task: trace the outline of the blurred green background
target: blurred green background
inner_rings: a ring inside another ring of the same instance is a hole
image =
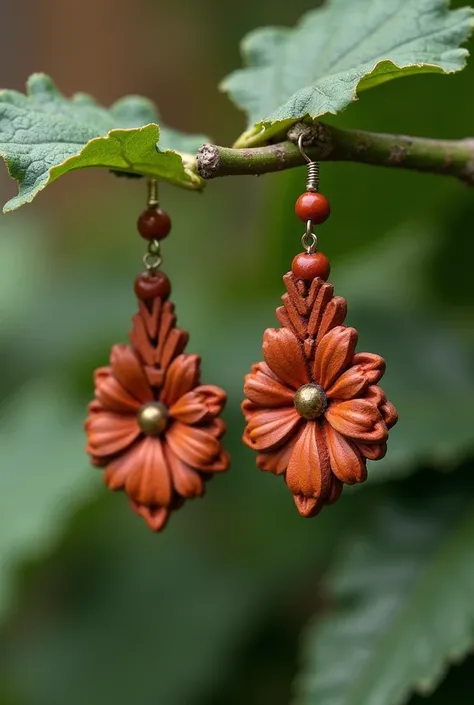
[[[308,618],[323,609],[317,584],[361,506],[379,491],[381,480],[398,481],[423,468],[428,473],[469,467],[474,423],[472,351],[474,347],[472,274],[474,201],[473,191],[452,179],[343,163],[321,165],[321,189],[331,199],[333,216],[319,232],[321,248],[331,258],[336,292],[349,300],[349,323],[360,328],[360,348],[382,353],[389,365],[384,386],[401,413],[386,460],[371,466],[371,481],[311,522],[300,519],[283,482],[256,470],[254,455],[239,442],[243,424],[239,409],[243,378],[251,363],[260,359],[261,332],[275,323],[274,311],[282,293],[281,277],[300,248],[301,228],[293,213],[294,200],[305,185],[304,169],[260,178],[231,178],[210,182],[203,196],[162,186],[160,201],[173,218],[173,231],[164,248],[164,269],[171,278],[180,324],[192,333],[188,350],[203,356],[203,382],[222,385],[229,392],[227,446],[233,455],[232,470],[211,484],[206,498],[188,503],[161,535],[152,535],[128,507],[125,497],[108,493],[85,455],[82,419],[93,392],[92,369],[107,362],[111,344],[126,339],[134,307],[133,284],[145,248],[134,227],[147,195],[144,181],[114,178],[105,172],[77,172],[53,185],[31,205],[0,220],[0,705],[131,705],[247,705],[288,703],[298,659],[298,634]],[[186,131],[207,133],[218,144],[230,144],[245,126],[241,115],[217,89],[218,81],[239,64],[238,39],[259,24],[293,24],[315,1],[295,0],[291,3],[242,0],[231,18],[219,0],[170,2],[110,0],[65,3],[3,0],[2,86],[22,90],[27,75],[38,70],[51,74],[65,95],[84,89],[106,105],[124,94],[139,93],[155,99],[166,123]],[[388,83],[368,93],[332,122],[349,127],[449,138],[472,136],[474,120],[473,62],[466,71],[454,76],[425,75]],[[462,703],[469,663],[451,673],[433,703]],[[2,172],[0,187],[3,202],[15,192],[15,184]],[[403,480],[404,491],[411,493],[411,480]]]

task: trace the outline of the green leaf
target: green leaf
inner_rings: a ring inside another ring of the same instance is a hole
[[[412,690],[427,694],[434,689],[451,663],[466,655],[474,643],[474,511],[473,488],[467,473],[455,489],[451,478],[438,481],[436,491],[429,493],[426,480],[430,475],[425,473],[416,493],[396,501],[387,496],[368,508],[365,525],[353,539],[334,566],[328,580],[328,588],[337,605],[329,614],[309,626],[304,638],[304,674],[297,679],[295,705],[401,705]]]
[[[74,511],[101,486],[98,475],[91,471],[84,450],[84,438],[80,431],[83,421],[83,412],[72,405],[59,386],[47,380],[38,380],[27,385],[15,397],[3,402],[0,435],[0,446],[2,450],[2,469],[0,480],[0,615],[7,609],[12,598],[13,580],[16,568],[25,560],[42,554],[61,533]]]
[[[337,0],[330,0],[325,6],[307,13],[294,29],[270,27],[253,31],[243,39],[242,52],[247,68],[233,72],[223,82],[221,86],[248,115],[250,128],[235,144],[239,147],[262,143],[272,137],[283,135],[292,124],[307,117],[314,119],[329,113],[337,113],[358,97],[356,93],[402,76],[426,72],[452,73],[464,67],[468,51],[458,46],[466,41],[474,25],[472,9],[468,7],[452,11],[448,10],[446,0]]]
[[[63,174],[75,169],[91,167],[104,167],[115,171],[155,177],[189,189],[200,189],[203,183],[192,168],[192,154],[207,138],[199,135],[195,136],[183,135],[177,131],[159,127],[157,113],[153,104],[145,98],[132,96],[119,100],[108,109],[101,107],[88,95],[76,94],[69,101],[60,93],[50,78],[42,74],[33,74],[27,82],[27,95],[11,90],[0,91],[0,151],[11,176],[19,183],[19,193],[4,206],[5,213],[33,200],[39,191]]]

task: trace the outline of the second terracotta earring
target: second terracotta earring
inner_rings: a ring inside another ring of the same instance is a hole
[[[327,282],[330,271],[329,262],[325,255],[317,251],[317,239],[312,226],[324,222],[330,214],[329,202],[318,190],[318,164],[308,159],[303,150],[300,135],[299,148],[308,163],[307,191],[297,200],[295,211],[298,217],[306,223],[306,231],[302,238],[305,251],[294,258],[291,271],[282,277],[287,291],[282,298],[283,305],[275,311],[282,328],[265,330],[263,342],[264,362],[257,363],[246,378],[244,388],[246,398],[242,406],[246,422],[244,442],[258,452],[257,465],[262,470],[283,476],[301,515],[307,517],[316,516],[325,505],[333,503],[339,498],[344,485],[362,482],[367,478],[366,459],[377,460],[385,455],[389,429],[397,422],[397,413],[378,384],[385,370],[385,362],[379,355],[355,352],[358,336],[356,329],[344,325],[347,309],[345,298],[334,295],[333,286]]]
[[[144,260],[146,270],[135,280],[135,290],[138,300],[138,311],[134,316],[129,345],[116,345],[112,348],[109,366],[97,369],[95,373],[95,399],[89,404],[89,414],[85,425],[88,438],[87,450],[93,465],[104,468],[104,480],[110,489],[126,491],[133,509],[155,532],[163,529],[172,511],[180,507],[186,499],[203,495],[205,482],[215,473],[227,470],[229,463],[228,453],[221,446],[220,439],[225,430],[225,423],[219,417],[226,400],[225,392],[217,386],[200,384],[200,358],[196,355],[183,353],[189,337],[185,331],[177,327],[173,304],[168,300],[171,288],[168,278],[159,268],[161,264],[160,240],[168,235],[171,225],[169,217],[158,206],[156,195],[156,182],[151,181],[148,208],[139,218],[138,229],[141,236],[150,242]]]

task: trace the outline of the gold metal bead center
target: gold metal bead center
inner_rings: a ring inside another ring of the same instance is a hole
[[[138,412],[137,417],[138,424],[143,433],[148,436],[159,436],[167,427],[169,416],[169,412],[165,405],[160,402],[151,402],[142,406]]]
[[[299,415],[308,420],[317,418],[323,414],[327,407],[327,398],[325,392],[319,385],[311,383],[300,387],[295,394],[294,399],[294,406]]]

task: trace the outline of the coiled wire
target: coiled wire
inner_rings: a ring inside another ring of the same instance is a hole
[[[318,192],[319,188],[319,162],[311,160],[304,150],[303,145],[304,133],[301,133],[298,139],[298,147],[301,154],[307,163],[307,178],[306,189],[307,191]]]
[[[319,162],[313,161],[309,161],[307,164],[307,175],[306,190],[312,192],[318,192],[319,188]]]

